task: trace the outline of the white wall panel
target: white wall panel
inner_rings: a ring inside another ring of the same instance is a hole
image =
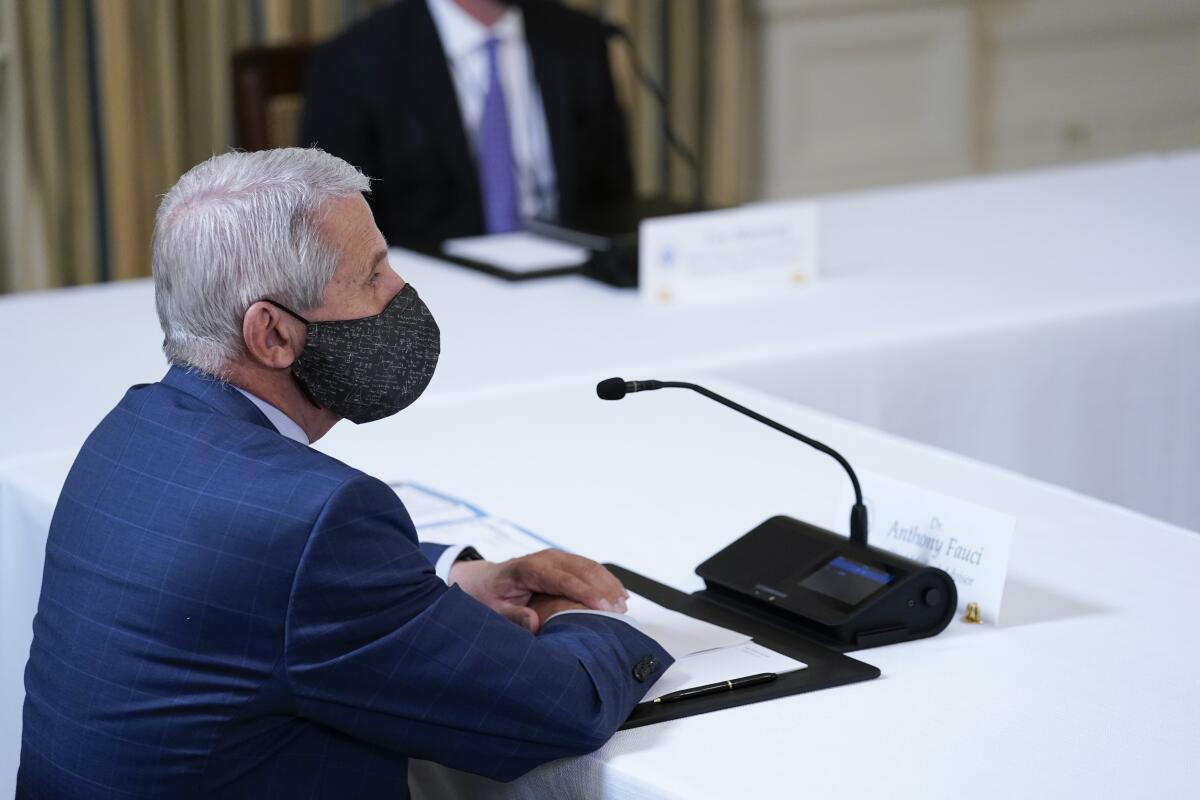
[[[1200,0],[766,0],[755,5],[761,78],[753,87],[761,106],[761,125],[751,136],[758,157],[751,182],[758,197],[778,198],[884,184],[1200,146]]]
[[[761,195],[779,198],[831,189],[962,173],[971,168],[969,14],[964,6],[949,6],[824,17],[778,11],[767,19],[763,32],[764,90],[762,142],[765,168],[761,177]]]

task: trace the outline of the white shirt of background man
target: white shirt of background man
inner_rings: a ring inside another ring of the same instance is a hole
[[[487,39],[498,38],[497,61],[506,102],[522,217],[555,216],[558,206],[557,184],[543,102],[525,37],[523,15],[519,8],[511,5],[492,27],[486,27],[451,0],[426,0],[439,35],[455,86],[460,112],[472,150],[478,152],[477,139],[488,82]]]

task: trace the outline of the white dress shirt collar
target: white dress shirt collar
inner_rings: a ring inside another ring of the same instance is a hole
[[[281,435],[305,445],[310,444],[307,436],[302,428],[282,411],[253,394],[239,387],[234,386],[234,388],[254,404],[267,418]]]
[[[451,0],[426,0],[448,60],[453,62],[484,47],[487,40],[493,38],[505,41],[524,41],[523,17],[519,8],[510,5],[496,22],[490,27],[484,25]]]

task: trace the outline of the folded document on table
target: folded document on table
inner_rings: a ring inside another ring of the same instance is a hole
[[[766,648],[752,641],[749,636],[674,611],[636,594],[631,594],[628,603],[628,615],[638,628],[655,640],[676,659],[675,664],[647,692],[646,701],[670,692],[766,672],[783,673],[806,668],[805,663]],[[551,544],[512,523],[486,514],[467,502],[455,499],[412,483],[392,484],[409,510],[422,539],[450,545],[471,544],[490,560],[500,561],[542,550]]]

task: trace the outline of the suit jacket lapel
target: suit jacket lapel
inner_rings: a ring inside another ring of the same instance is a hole
[[[390,78],[408,83],[410,91],[405,97],[411,102],[419,123],[428,130],[434,147],[444,158],[463,197],[474,205],[478,217],[482,221],[482,204],[474,156],[470,149],[457,99],[457,94],[437,29],[424,0],[399,0],[403,10],[394,17],[397,24],[395,35],[396,72]]]
[[[575,175],[573,162],[566,158],[566,154],[573,152],[573,132],[570,126],[570,88],[566,71],[569,67],[558,48],[554,33],[535,3],[522,3],[525,34],[544,108],[556,175],[560,214],[573,210],[569,201],[575,196]]]

